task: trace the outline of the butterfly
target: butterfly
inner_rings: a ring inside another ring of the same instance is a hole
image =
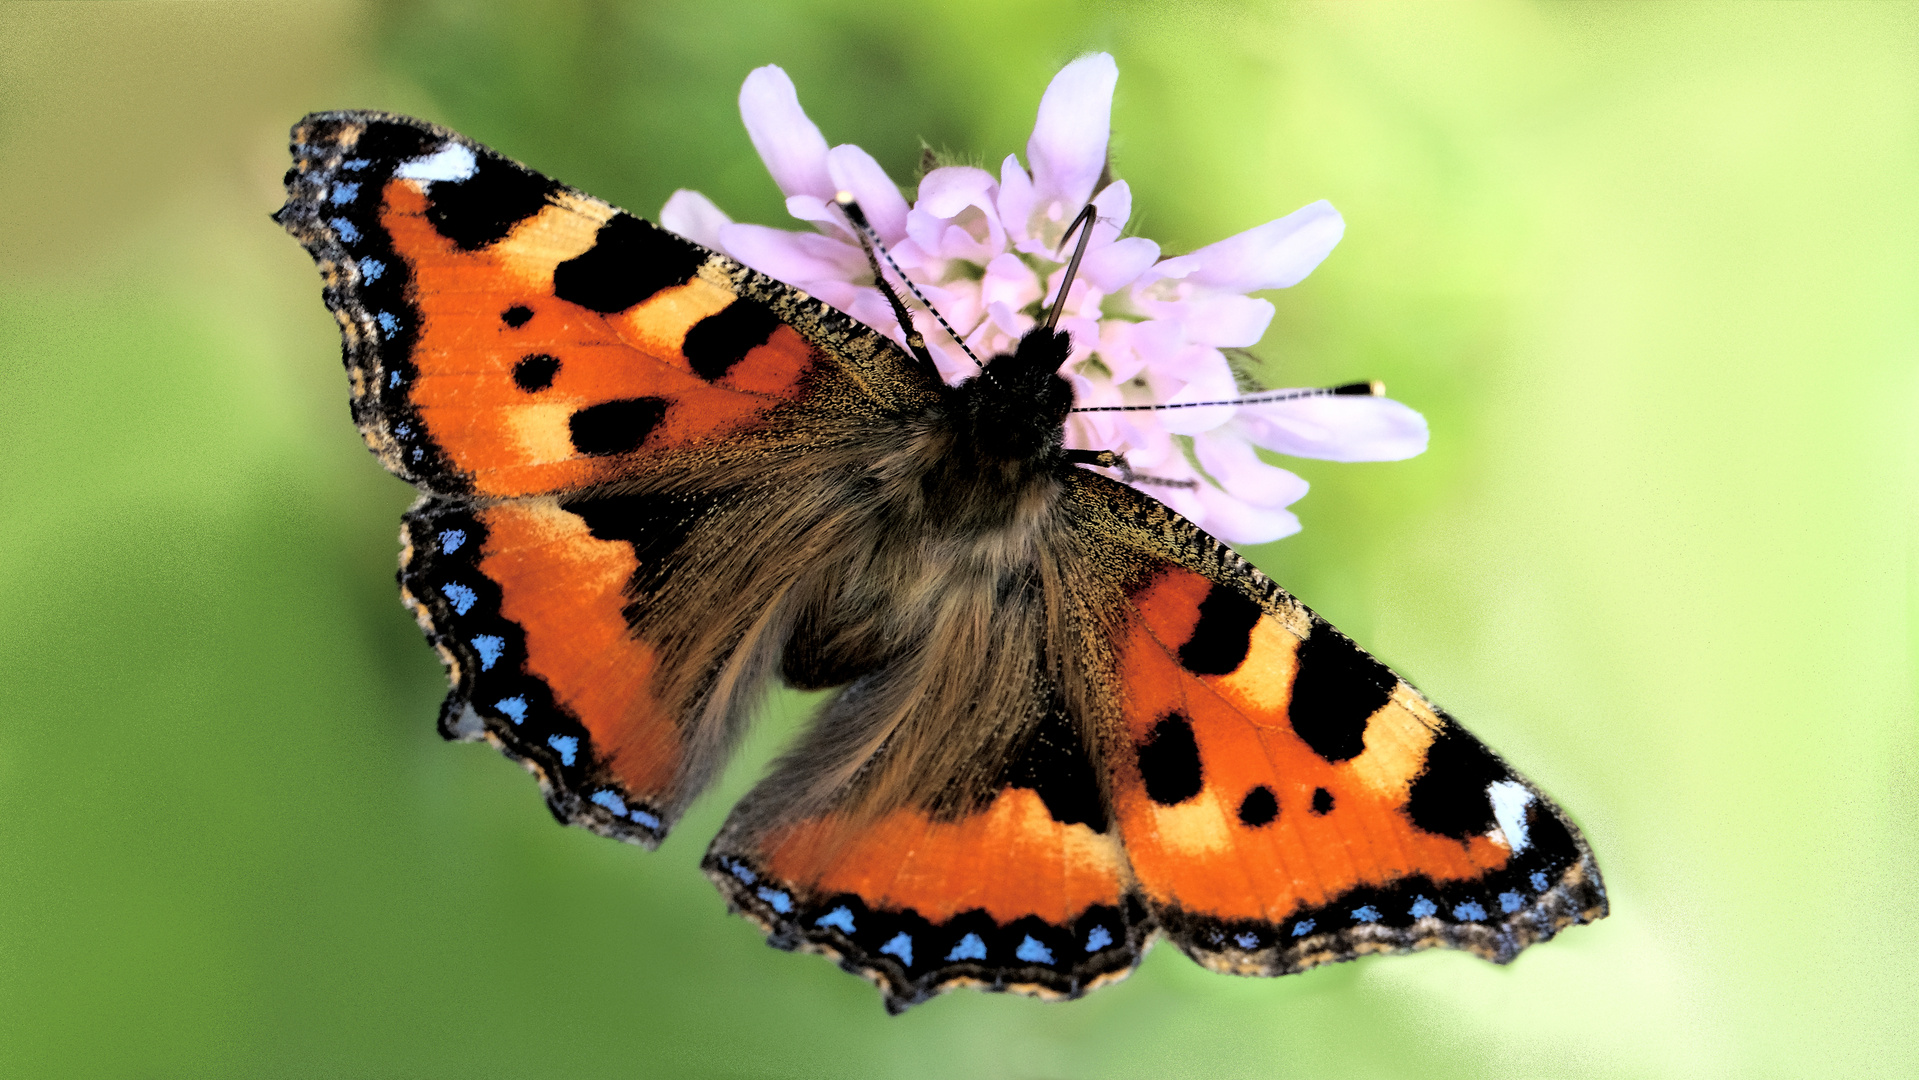
[[[535,775],[557,819],[652,849],[720,770],[770,685],[829,691],[810,728],[733,810],[702,862],[726,900],[781,948],[823,953],[876,983],[894,1013],[958,985],[1068,999],[1128,974],[1161,934],[1208,969],[1275,976],[1368,954],[1447,946],[1506,963],[1527,946],[1608,911],[1594,856],[1565,813],[1420,693],[1216,539],[1143,492],[1093,471],[1060,441],[1073,390],[1058,374],[1069,337],[1041,326],[953,387],[926,360],[812,297],[429,123],[379,112],[323,112],[298,123],[280,223],[314,256],[341,329],[354,421],[383,465],[421,492],[402,520],[401,593],[450,675],[438,726],[447,739],[488,740]]]

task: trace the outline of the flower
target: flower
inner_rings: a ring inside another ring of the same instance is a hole
[[[974,167],[940,167],[926,173],[911,204],[870,154],[853,145],[830,146],[801,108],[792,82],[778,66],[750,72],[739,95],[744,126],[795,217],[814,226],[808,233],[735,222],[697,191],[677,190],[660,213],[663,226],[811,294],[904,344],[903,333],[834,197],[851,191],[904,274],[980,358],[1009,350],[1039,318],[1065,273],[1064,233],[1090,199],[1097,214],[1085,260],[1068,293],[1059,326],[1070,332],[1074,350],[1061,371],[1074,386],[1076,407],[1229,402],[1224,404],[1154,410],[1074,412],[1067,423],[1066,446],[1122,454],[1138,486],[1229,543],[1264,543],[1300,530],[1288,506],[1307,493],[1306,481],[1258,456],[1257,447],[1281,454],[1341,461],[1398,460],[1424,451],[1428,432],[1420,413],[1382,396],[1317,394],[1246,404],[1224,351],[1258,343],[1275,313],[1271,303],[1245,294],[1295,285],[1327,256],[1343,234],[1344,220],[1325,200],[1188,254],[1164,258],[1153,240],[1121,234],[1132,205],[1124,180],[1102,185],[1117,65],[1108,54],[1093,54],[1066,65],[1045,90],[1023,164],[1007,155],[997,176]],[[945,378],[956,384],[978,368],[926,310],[910,312]]]

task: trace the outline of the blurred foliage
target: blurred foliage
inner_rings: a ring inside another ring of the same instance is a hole
[[[1919,811],[1911,622],[1919,260],[1919,19],[1910,5],[867,4],[727,3],[6,5],[0,18],[0,790],[0,1075],[13,1076],[1709,1076],[1910,1075],[1919,935],[1908,918]],[[906,183],[925,144],[988,164],[1023,148],[1040,91],[1061,63],[1094,48],[1119,58],[1114,163],[1135,188],[1139,231],[1183,251],[1328,197],[1350,222],[1342,247],[1280,307],[1260,354],[1291,385],[1379,377],[1432,420],[1433,450],[1392,466],[1306,465],[1305,533],[1251,554],[1291,589],[1406,672],[1579,816],[1606,870],[1616,914],[1497,968],[1455,953],[1372,959],[1275,981],[1215,977],[1163,948],[1128,982],[1067,1006],[962,992],[888,1019],[871,988],[818,958],[775,953],[722,906],[695,866],[726,808],[804,714],[781,698],[719,789],[652,855],[551,824],[529,779],[484,747],[442,745],[431,728],[443,678],[392,591],[395,522],[410,493],[367,457],[347,419],[334,329],[305,254],[272,225],[288,125],[307,109],[375,106],[427,116],[649,216],[677,186],[699,187],[742,221],[788,220],[736,117],[736,90],[751,67],[781,63],[830,141],[861,144]]]

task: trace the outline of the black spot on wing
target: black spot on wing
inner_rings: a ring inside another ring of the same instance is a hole
[[[707,252],[682,239],[622,212],[609,219],[598,231],[594,245],[584,253],[555,267],[554,289],[557,297],[601,313],[616,313],[640,303],[662,290],[688,282],[704,261]]]
[[[1036,791],[1052,818],[1063,824],[1084,824],[1103,834],[1107,828],[1107,818],[1094,767],[1062,703],[1055,702],[1034,728],[1024,744],[997,778],[994,788],[1017,787]]]
[[[1298,647],[1297,666],[1289,707],[1289,719],[1296,733],[1317,755],[1330,762],[1346,761],[1362,753],[1368,718],[1388,701],[1398,681],[1397,676],[1324,621],[1315,619],[1311,633]]]
[[[1275,797],[1271,789],[1263,784],[1250,790],[1242,801],[1238,811],[1239,821],[1250,827],[1263,827],[1276,819],[1279,813],[1279,808]]]
[[[627,591],[632,600],[625,610],[629,623],[636,625],[649,601],[665,584],[676,564],[674,557],[686,543],[690,534],[733,496],[722,488],[701,497],[637,494],[575,499],[562,502],[562,508],[580,517],[597,540],[629,543],[638,565]]]
[[[1331,792],[1322,787],[1315,789],[1311,804],[1311,812],[1317,816],[1323,816],[1331,812],[1336,802]]]
[[[532,310],[524,305],[513,305],[502,312],[501,319],[509,327],[517,329],[525,325],[533,316]]]
[[[489,153],[477,154],[475,174],[461,181],[433,181],[426,186],[429,202],[425,215],[437,231],[464,250],[475,250],[503,239],[517,224],[541,211],[559,186],[545,177]]]
[[[1180,663],[1190,672],[1203,675],[1222,675],[1231,673],[1243,663],[1249,651],[1251,631],[1263,612],[1259,605],[1236,590],[1220,584],[1214,584],[1199,608],[1199,619],[1191,636],[1179,649]]]
[[[1140,772],[1148,795],[1155,803],[1167,806],[1176,805],[1197,795],[1202,787],[1202,764],[1190,721],[1178,712],[1171,712],[1159,721],[1137,751]]]
[[[515,364],[513,375],[515,383],[523,390],[530,393],[545,389],[551,385],[561,365],[560,359],[547,354],[532,354],[524,357]]]
[[[350,148],[342,148],[354,158],[372,161],[384,172],[389,172],[398,165],[400,160],[420,157],[431,153],[441,145],[441,141],[430,132],[420,127],[386,121],[375,121],[366,125]]]
[[[701,320],[688,330],[680,349],[695,373],[709,382],[717,382],[752,349],[764,344],[781,323],[777,316],[763,304],[742,298],[736,300],[720,311]]]
[[[669,402],[658,397],[641,397],[600,403],[577,411],[569,419],[571,442],[580,453],[598,456],[613,455],[628,452],[638,447],[665,416]]]
[[[1488,785],[1509,775],[1507,768],[1472,736],[1450,721],[1428,748],[1424,767],[1411,786],[1407,808],[1413,823],[1424,831],[1459,839],[1489,831],[1496,821],[1487,791]]]

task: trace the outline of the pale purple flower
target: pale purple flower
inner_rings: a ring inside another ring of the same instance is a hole
[[[851,191],[906,275],[979,357],[1009,350],[1038,319],[1064,273],[1063,234],[1090,198],[1098,215],[1084,263],[1068,294],[1059,325],[1070,332],[1075,349],[1061,372],[1074,384],[1077,407],[1229,401],[1242,395],[1224,351],[1258,343],[1275,313],[1272,304],[1247,293],[1295,285],[1327,256],[1343,235],[1344,220],[1324,201],[1185,255],[1163,258],[1153,240],[1120,235],[1131,210],[1131,191],[1123,180],[1094,191],[1104,169],[1117,65],[1104,53],[1067,64],[1044,92],[1024,165],[1007,155],[997,175],[974,167],[941,167],[926,173],[911,205],[873,159],[855,145],[830,146],[801,108],[789,77],[776,66],[761,67],[748,75],[739,98],[745,126],[794,217],[812,224],[812,233],[737,223],[696,191],[678,190],[661,210],[662,225],[819,298],[902,343],[905,338],[834,198]],[[1254,404],[1238,403],[1147,411],[1074,413],[1067,423],[1067,446],[1119,452],[1138,476],[1137,485],[1229,543],[1261,543],[1299,531],[1299,521],[1287,508],[1307,492],[1305,480],[1260,458],[1256,448],[1287,455],[1342,461],[1398,460],[1424,451],[1428,432],[1418,412],[1382,396],[1321,396]],[[956,384],[978,368],[925,310],[910,312],[945,378]]]

